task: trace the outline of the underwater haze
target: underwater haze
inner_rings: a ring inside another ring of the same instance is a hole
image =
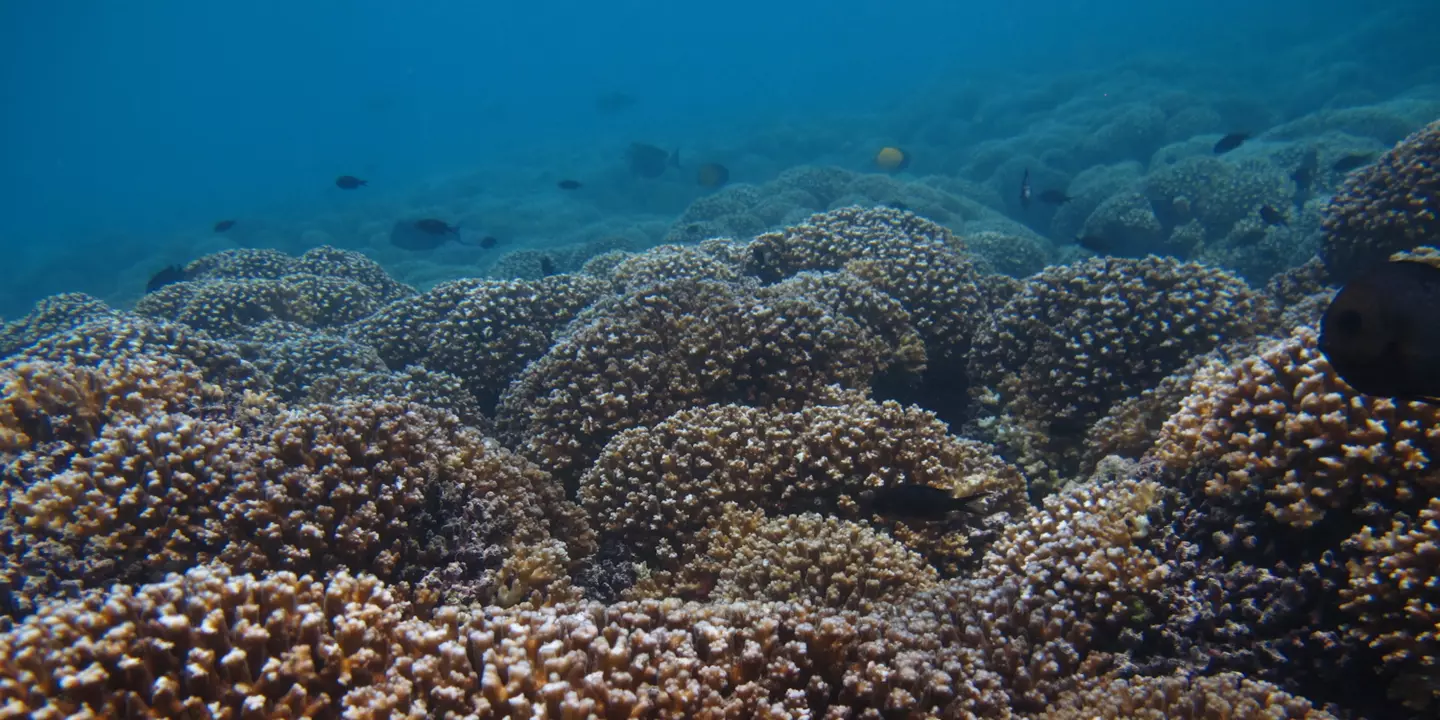
[[[0,7],[6,108],[0,126],[0,242],[9,254],[0,312],[13,317],[43,294],[80,290],[119,302],[130,301],[157,268],[232,244],[298,250],[320,243],[365,250],[371,244],[358,220],[384,201],[396,212],[454,196],[444,185],[464,176],[477,230],[493,221],[479,215],[491,205],[535,204],[535,193],[561,177],[588,175],[600,186],[632,140],[733,160],[735,180],[762,183],[790,166],[827,162],[865,171],[875,143],[913,141],[914,126],[947,111],[959,119],[974,108],[946,106],[961,91],[989,104],[1083,76],[1099,92],[1108,72],[1116,81],[1112,102],[1146,101],[1163,92],[1216,91],[1258,104],[1316,71],[1316,57],[1380,95],[1433,74],[1434,55],[1421,36],[1435,10],[1426,3],[1392,3],[1378,11],[1343,2],[1092,2],[1054,0],[1030,3],[751,1],[689,7],[663,3],[519,3],[338,1],[283,3],[91,2],[9,2]],[[535,247],[580,238],[599,214],[674,217],[696,193],[667,190],[646,196],[599,187],[602,196],[562,225],[527,225],[524,217],[501,218],[487,233]],[[916,160],[925,173],[954,174],[977,141],[1027,132],[1027,127],[1002,124],[930,139],[946,147]],[[1148,85],[1136,85],[1127,64],[1148,63],[1166,68]],[[597,97],[618,93],[633,97],[634,105],[610,113],[597,110]],[[330,181],[345,173],[371,182],[363,193],[340,193]],[[238,219],[234,239],[214,239],[208,229],[221,219]],[[1277,120],[1312,110],[1286,99]],[[480,270],[489,259],[444,259]],[[413,280],[464,273],[436,269]],[[754,143],[784,128],[784,139]]]

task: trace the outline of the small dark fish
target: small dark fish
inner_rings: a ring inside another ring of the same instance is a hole
[[[571,179],[566,179],[558,182],[557,185],[561,190],[575,190],[583,187],[581,182]]]
[[[1224,136],[1214,145],[1213,150],[1214,154],[1223,154],[1239,148],[1251,136],[1247,133],[1232,133]]]
[[[490,249],[495,247],[498,243],[498,239],[492,236],[484,236],[477,242],[478,246],[483,249]]]
[[[679,167],[678,149],[673,154],[658,147],[643,143],[632,143],[627,153],[631,172],[638,176],[649,179],[657,178],[664,174],[668,167]]]
[[[415,221],[401,220],[394,224],[390,237],[391,244],[404,250],[420,251],[433,250],[447,243],[452,239],[461,240],[457,225],[453,227],[437,219],[429,218]]]
[[[756,266],[764,266],[766,262],[766,255],[763,247],[757,246],[752,248],[751,253],[752,260]]]
[[[909,211],[909,206],[904,202],[897,200],[886,202],[884,206],[903,211]]]
[[[1348,154],[1338,159],[1331,165],[1331,169],[1336,172],[1347,173],[1369,164],[1373,161],[1373,156],[1369,154]]]
[[[1043,192],[1039,195],[1039,199],[1043,202],[1053,205],[1061,205],[1072,200],[1074,198],[1059,190],[1051,189]]]
[[[1440,310],[1440,268],[1419,261],[1388,261],[1367,269],[1338,292],[1322,317],[1319,347],[1342,380],[1361,393],[1407,400],[1433,400],[1440,397],[1440,325],[1434,321]]]
[[[542,277],[548,277],[556,274],[556,269],[553,261],[549,255],[542,255],[539,261],[541,273]]]
[[[1022,209],[1028,209],[1031,201],[1032,192],[1029,180],[1030,176],[1027,168],[1024,173],[1020,187],[1019,197]]]
[[[427,218],[419,220],[413,222],[414,227],[426,233],[433,235],[439,235],[452,234],[459,235],[458,225],[452,226],[441,220],[433,218]]]
[[[729,172],[726,167],[718,163],[707,163],[702,165],[697,169],[696,176],[697,183],[702,187],[711,189],[718,188],[726,184],[729,179]]]
[[[223,220],[214,224],[214,232],[219,233],[223,233],[234,227],[237,221],[232,220]]]
[[[975,512],[975,503],[989,494],[984,492],[964,497],[955,497],[950,491],[926,485],[905,484],[882,487],[875,491],[869,499],[871,509],[874,513],[886,516],[926,521],[942,520],[954,512]]]
[[[1277,226],[1288,227],[1288,221],[1284,214],[1269,205],[1264,205],[1259,208],[1258,212],[1262,220],[1268,225]]]
[[[367,184],[367,181],[348,175],[339,176],[335,181],[335,185],[339,188],[349,190],[356,189]]]
[[[155,273],[146,284],[146,294],[152,293],[167,285],[182,282],[188,280],[184,265],[170,265]]]
[[[1113,246],[1106,238],[1091,234],[1083,234],[1076,237],[1074,243],[1084,248],[1098,254],[1105,254],[1109,253]]]

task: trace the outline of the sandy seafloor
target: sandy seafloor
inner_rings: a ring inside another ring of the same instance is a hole
[[[816,161],[775,167],[762,148],[799,142],[778,129],[727,151],[737,182],[712,192],[667,175],[642,194],[619,167],[586,203],[559,206],[479,196],[458,178],[422,200],[383,199],[358,210],[177,243],[97,285],[79,279],[0,328],[0,717],[531,717],[1430,718],[1440,713],[1440,417],[1436,405],[1357,393],[1318,350],[1319,318],[1332,296],[1358,269],[1394,254],[1439,266],[1440,156],[1440,84],[1360,90],[1341,69],[1294,84],[1289,112],[1198,89],[1115,103],[1096,89],[1160,87],[1167,67],[1135,67],[995,98],[957,94],[950,116],[861,146],[903,145],[917,160],[898,174],[846,166],[814,138]],[[421,215],[511,230],[489,254],[458,244],[413,254],[386,242],[395,219]],[[945,518],[873,512],[875,494],[921,484],[974,500]],[[184,263],[188,279],[142,294],[148,273],[170,260]],[[1069,202],[1020,204],[1018,178],[1028,171],[1034,191],[1065,189]],[[1239,149],[1217,155],[1215,142],[1240,126],[1257,130]],[[983,140],[952,147],[935,138],[965,132]]]

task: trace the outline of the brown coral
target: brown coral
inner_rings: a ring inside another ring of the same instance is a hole
[[[680,412],[652,426],[624,431],[613,439],[580,482],[580,500],[602,528],[618,534],[665,570],[676,570],[696,552],[694,536],[719,515],[723,503],[733,502],[743,509],[761,508],[775,515],[821,509],[859,519],[857,500],[866,490],[908,483],[942,487],[964,497],[984,490],[995,494],[982,505],[983,512],[1014,511],[1024,505],[1025,483],[1019,472],[993,455],[985,445],[952,437],[945,426],[929,412],[892,403],[855,400],[840,405],[813,405],[789,411],[734,405],[713,405]],[[975,529],[901,520],[894,529],[902,541],[951,573],[974,551]]]
[[[1236,672],[1210,676],[1198,676],[1183,674],[1162,677],[1104,678],[1085,682],[1083,686],[1063,695],[1043,713],[1033,716],[1039,720],[1191,720],[1207,719],[1292,720],[1333,720],[1333,716],[1267,682],[1250,680]]]
[[[744,402],[759,406],[781,403],[801,403],[825,393],[834,382],[853,388],[865,387],[896,353],[850,318],[837,315],[818,302],[796,297],[763,298],[729,285],[714,282],[681,280],[643,290],[588,311],[546,355],[530,365],[503,395],[497,414],[497,424],[503,436],[552,473],[573,483],[613,436],[627,429],[656,422],[684,408],[718,402]]]
[[[1365,267],[1384,260],[1392,253],[1434,241],[1440,234],[1440,167],[1440,121],[1435,121],[1404,139],[1374,163],[1349,175],[1327,208],[1320,254],[1326,266],[1337,279],[1344,281]]]
[[[1267,513],[1283,523],[1303,528],[1313,524],[1333,510],[1364,511],[1370,516],[1440,491],[1440,476],[1430,458],[1440,456],[1440,411],[1433,405],[1357,394],[1337,376],[1320,350],[1315,330],[1301,326],[1294,334],[1233,366],[1217,369],[1196,379],[1193,393],[1164,427],[1152,455],[1178,470],[1213,466],[1204,487],[1211,497],[1253,498],[1264,503]]]

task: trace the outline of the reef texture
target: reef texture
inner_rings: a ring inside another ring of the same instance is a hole
[[[1242,281],[1216,268],[1151,256],[1143,259],[1098,258],[1048,269],[1024,281],[1022,288],[977,333],[974,350],[969,357],[969,372],[979,404],[999,418],[988,422],[1005,429],[996,433],[1030,463],[1038,463],[1036,475],[1072,469],[1086,429],[1118,402],[1145,392],[1195,356],[1209,352],[1228,339],[1254,333],[1261,303]]]
[[[1342,281],[1367,266],[1384,260],[1393,253],[1424,244],[1434,244],[1440,236],[1440,119],[1406,138],[1372,164],[1350,175],[1336,194],[1326,212],[1320,256],[1331,273]]]

